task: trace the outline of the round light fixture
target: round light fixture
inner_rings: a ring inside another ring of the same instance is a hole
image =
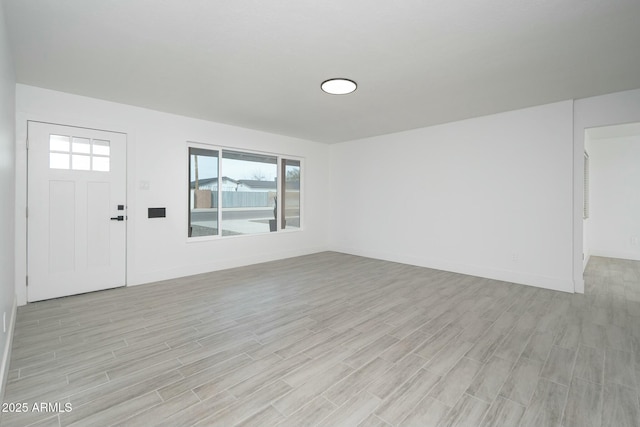
[[[353,81],[348,79],[342,78],[333,78],[323,82],[321,85],[321,89],[325,92],[334,95],[343,95],[351,93],[355,91],[358,85]]]

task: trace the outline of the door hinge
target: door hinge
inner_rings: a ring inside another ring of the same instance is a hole
[[[27,137],[26,142],[26,149],[29,150],[29,140]]]
[[[25,215],[27,219],[28,217],[28,207],[26,207],[25,210]]]
[[[28,276],[29,275],[25,276],[25,281],[27,288],[29,284]]]

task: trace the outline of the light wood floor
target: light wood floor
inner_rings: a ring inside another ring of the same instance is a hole
[[[32,304],[19,308],[5,403],[70,402],[71,413],[4,413],[2,426],[126,425],[131,426],[312,426],[598,426],[640,426],[640,263],[593,257],[586,275],[586,295],[575,295],[330,252],[141,286],[106,291]]]

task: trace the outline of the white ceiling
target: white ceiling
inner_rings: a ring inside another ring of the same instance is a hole
[[[640,88],[640,0],[288,0],[3,0],[18,79],[21,83],[322,142],[332,143],[415,128],[556,101]],[[319,91],[321,82],[332,77],[346,77],[359,82],[358,90],[351,95],[331,96]]]

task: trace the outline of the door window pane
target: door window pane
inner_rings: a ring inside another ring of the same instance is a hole
[[[72,169],[75,170],[91,170],[91,158],[90,156],[74,154],[72,156]]]
[[[70,169],[70,155],[68,154],[70,150],[70,137],[58,135],[50,135],[49,146],[49,165],[51,169]]]
[[[50,169],[70,169],[70,154],[50,152]]]
[[[72,143],[72,149],[73,153],[77,153],[90,154],[91,147],[90,143],[90,139],[86,138],[80,138],[74,137]]]
[[[105,156],[109,156],[110,154],[110,143],[109,141],[101,140],[94,140],[93,143],[93,154],[96,155]]]
[[[67,136],[54,135],[50,135],[50,151],[54,151],[69,152],[69,137]]]
[[[189,147],[190,188],[189,189],[189,237],[218,235],[218,151]]]
[[[222,208],[222,235],[232,235],[266,233],[277,230],[277,157],[267,155],[228,151],[224,150],[222,154],[221,172]]]
[[[110,169],[110,141],[104,140],[93,140],[92,149],[92,153],[93,157],[92,162],[92,170],[97,171],[104,172],[108,172]]]

